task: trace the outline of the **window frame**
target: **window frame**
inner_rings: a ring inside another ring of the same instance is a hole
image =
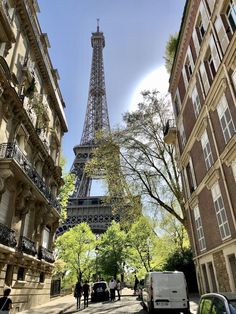
[[[206,249],[206,243],[205,239],[204,230],[202,224],[201,216],[200,215],[199,208],[197,205],[194,209],[194,213],[195,227],[196,229],[198,242],[200,251],[202,251]]]
[[[220,123],[222,132],[224,137],[225,143],[228,143],[235,133],[235,127],[230,110],[228,104],[225,94],[221,97],[221,98],[217,106],[217,110],[218,116]]]
[[[203,153],[204,158],[207,171],[211,168],[214,163],[214,160],[211,148],[210,143],[206,129],[203,133],[201,138],[201,142]]]
[[[217,181],[212,187],[211,190],[212,197],[216,215],[218,226],[220,234],[222,240],[224,240],[230,237],[231,237],[231,232],[229,223],[222,195],[219,184]],[[228,230],[228,234],[227,232]]]

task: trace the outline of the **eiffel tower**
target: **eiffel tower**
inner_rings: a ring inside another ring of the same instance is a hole
[[[111,206],[102,202],[102,196],[90,196],[92,178],[87,176],[84,170],[86,162],[92,157],[92,149],[96,146],[95,137],[97,131],[102,130],[106,132],[110,132],[110,127],[107,106],[103,57],[103,49],[105,46],[105,39],[103,34],[99,29],[99,21],[98,19],[97,31],[93,33],[92,32],[91,43],[93,50],[91,72],[87,107],[85,121],[80,145],[78,145],[73,148],[75,156],[71,171],[76,176],[75,185],[73,193],[69,199],[67,207],[67,220],[57,229],[57,235],[60,235],[70,228],[82,222],[87,222],[94,233],[99,234],[105,231],[111,223],[112,220],[119,221],[119,215],[113,215],[112,213]]]

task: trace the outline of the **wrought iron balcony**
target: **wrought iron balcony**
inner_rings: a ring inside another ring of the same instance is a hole
[[[55,199],[50,190],[43,180],[20,149],[17,144],[13,143],[3,143],[5,144],[0,144],[0,159],[9,158],[9,159],[13,159],[18,163],[21,168],[28,176],[39,190],[45,197],[48,201],[50,205],[57,209],[58,213],[60,210],[60,206],[57,200]]]
[[[19,244],[18,248],[20,252],[25,253],[30,255],[35,256],[37,252],[35,245],[35,243],[31,240],[24,236],[22,236],[21,235]]]
[[[17,243],[15,236],[15,231],[9,228],[5,225],[1,223],[0,224],[0,243],[7,246],[14,248],[16,247]]]
[[[53,253],[53,251],[47,249],[41,246],[40,246],[38,254],[38,258],[46,261],[50,263],[54,263],[55,259]]]
[[[173,119],[169,119],[166,124],[163,130],[164,138],[164,142],[168,144],[174,144],[176,137],[176,127],[175,120]]]

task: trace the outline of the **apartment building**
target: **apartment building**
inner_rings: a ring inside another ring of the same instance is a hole
[[[57,70],[53,68],[48,52],[50,45],[47,35],[41,30],[37,16],[38,8],[37,0],[0,0],[0,7],[0,294],[5,285],[12,287],[12,298],[14,305],[13,313],[26,309],[49,300],[51,277],[54,259],[53,250],[53,242],[60,215],[60,208],[57,200],[58,190],[63,183],[59,162],[62,136],[67,130],[67,125],[64,113],[64,102],[58,84],[59,77]]]
[[[175,116],[175,124],[168,123],[165,133],[165,141],[170,144],[175,144],[178,164],[182,177],[185,199],[185,206],[189,221],[189,231],[193,250],[200,293],[211,291],[236,291],[236,131],[236,25],[236,0],[188,0],[186,2],[179,36],[179,40],[170,78],[169,90],[171,94]]]

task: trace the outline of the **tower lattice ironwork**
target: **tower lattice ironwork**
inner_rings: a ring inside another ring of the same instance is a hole
[[[103,58],[103,49],[105,46],[105,39],[102,31],[100,32],[98,23],[96,32],[92,33],[91,42],[93,50],[91,71],[88,98],[86,114],[80,145],[74,147],[75,158],[70,172],[76,175],[75,184],[73,193],[69,199],[67,209],[67,221],[59,227],[57,231],[58,235],[81,222],[87,222],[94,233],[101,233],[105,231],[110,224],[112,220],[119,221],[119,216],[112,214],[111,206],[102,202],[102,196],[90,196],[92,178],[87,176],[84,170],[86,162],[92,157],[92,150],[96,145],[96,131],[103,130],[110,133],[110,128],[107,105],[106,94],[104,69]]]

